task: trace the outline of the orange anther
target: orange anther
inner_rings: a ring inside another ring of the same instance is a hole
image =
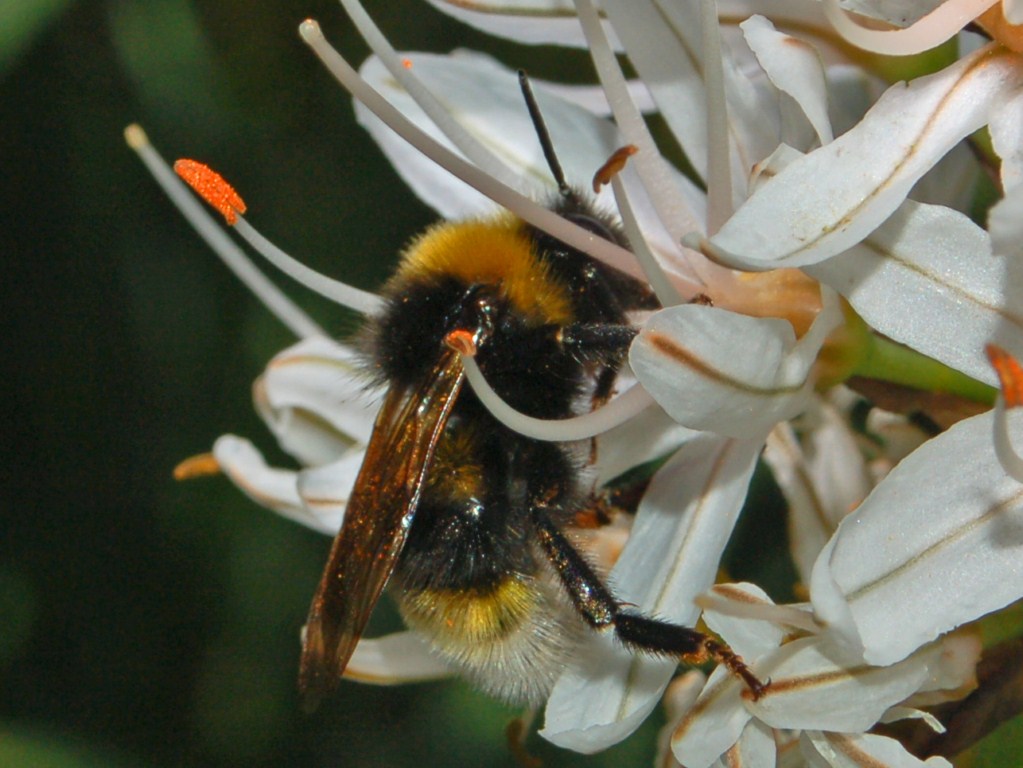
[[[628,158],[638,152],[638,148],[634,145],[626,145],[616,150],[600,168],[596,172],[592,181],[592,188],[594,193],[598,193],[603,186],[609,183],[613,177],[622,171],[626,164]]]
[[[444,340],[446,345],[458,353],[465,356],[472,357],[476,355],[477,349],[474,337],[469,331],[462,329],[456,329],[447,334]]]
[[[984,349],[999,378],[1004,400],[1006,407],[1013,407],[1023,404],[1023,367],[1013,356],[1003,349],[993,344],[988,344]]]
[[[209,167],[196,161],[187,159],[180,159],[174,163],[174,172],[200,196],[223,216],[228,225],[234,225],[237,221],[237,214],[245,212],[247,208],[244,202],[231,185]]]
[[[221,470],[220,466],[213,454],[209,453],[204,453],[185,459],[176,466],[173,471],[174,479],[180,481],[219,474]]]
[[[407,58],[403,58],[401,62],[402,65],[405,69],[410,70],[414,67],[411,59]]]

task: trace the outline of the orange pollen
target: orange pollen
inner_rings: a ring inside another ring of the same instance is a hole
[[[174,165],[174,171],[184,181],[201,197],[224,217],[228,225],[234,225],[237,221],[237,214],[245,213],[247,208],[244,202],[231,185],[220,175],[204,164],[188,159],[178,159]]]
[[[623,170],[629,158],[638,152],[638,148],[634,145],[625,145],[615,151],[601,167],[596,172],[592,181],[592,188],[594,193],[599,193],[600,189],[611,181],[613,177]]]
[[[404,58],[401,62],[402,65],[405,69],[410,70],[413,68],[412,60],[408,58]]]
[[[988,344],[984,349],[999,378],[1006,407],[1014,407],[1023,404],[1023,368],[1013,356],[1003,349],[993,344]]]
[[[474,357],[477,351],[477,347],[473,335],[468,331],[459,329],[449,332],[443,341],[449,348],[462,355],[470,357]]]
[[[173,479],[180,481],[201,477],[220,474],[221,468],[215,457],[210,452],[186,458],[173,469]]]

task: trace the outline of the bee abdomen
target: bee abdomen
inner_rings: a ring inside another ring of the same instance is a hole
[[[579,640],[582,625],[558,592],[543,580],[517,574],[508,576],[485,590],[426,589],[405,591],[400,597],[400,610],[407,625],[430,641],[436,653],[455,667],[475,685],[492,695],[510,702],[537,704],[543,700],[564,668]]]

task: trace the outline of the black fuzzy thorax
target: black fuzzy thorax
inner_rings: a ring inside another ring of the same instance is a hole
[[[510,577],[534,577],[538,570],[529,515],[532,504],[542,503],[561,528],[572,518],[578,497],[576,461],[564,446],[525,438],[505,427],[488,414],[467,384],[461,389],[429,473],[450,473],[447,445],[460,430],[470,429],[477,443],[482,492],[468,496],[441,486],[425,488],[391,583],[402,591],[453,590],[486,595]],[[415,273],[408,279],[394,279],[385,287],[385,310],[364,330],[363,341],[373,376],[392,387],[413,388],[431,373],[445,349],[444,339],[453,329],[472,328],[481,298],[488,307],[492,333],[475,357],[488,382],[511,407],[536,418],[555,419],[571,416],[594,382],[595,367],[564,348],[558,337],[560,326],[529,319],[501,294],[500,284],[471,285],[449,274]],[[651,306],[653,301],[646,287],[523,222],[535,253],[547,267],[546,278],[560,282],[570,298],[574,323],[624,325],[625,310]],[[624,239],[611,220],[572,198],[558,198],[554,210],[607,239],[624,245]]]

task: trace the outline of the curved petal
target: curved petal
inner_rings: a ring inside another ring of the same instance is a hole
[[[378,406],[374,390],[367,389],[367,381],[356,353],[341,343],[321,337],[299,342],[275,356],[254,386],[254,399],[257,410],[274,434],[282,448],[306,465],[315,466],[330,462],[345,454],[356,445],[367,443]]]
[[[223,435],[216,440],[213,447],[213,454],[222,471],[243,493],[258,504],[283,516],[313,528],[318,529],[318,522],[307,513],[297,492],[297,473],[291,470],[283,470],[269,467],[261,454],[249,440],[232,435]]]
[[[691,304],[668,308],[655,313],[646,323],[630,349],[630,363],[638,379],[667,413],[687,427],[743,438],[766,435],[775,424],[805,409],[812,386],[809,372],[823,339],[837,321],[837,314],[829,301],[805,337],[797,342],[791,325],[785,320],[753,318],[712,307]]]
[[[720,757],[735,745],[752,719],[751,713],[743,704],[740,684],[724,670],[719,668],[713,672],[696,703],[684,716],[673,731],[671,739],[672,752],[679,761],[688,768],[708,768]]]
[[[950,209],[907,201],[884,224],[859,245],[842,256],[805,268],[806,272],[837,290],[874,329],[981,381],[996,383],[995,375],[983,352],[984,344],[993,340],[1008,345],[1023,333],[1023,314],[1015,304],[1021,291],[1011,276],[1007,281],[1005,262],[992,258],[990,236],[966,216]]]
[[[820,144],[826,144],[833,139],[833,135],[828,111],[827,85],[820,54],[811,46],[798,39],[777,31],[769,20],[761,16],[754,16],[740,24],[747,42],[771,81],[778,89],[792,97],[799,106],[816,133]]]
[[[445,678],[455,673],[430,652],[430,647],[419,635],[411,631],[404,631],[377,638],[362,638],[358,643],[344,671],[344,678],[377,685],[394,685],[427,681]]]
[[[831,631],[855,648],[862,641],[864,659],[873,664],[892,664],[944,632],[1023,597],[1023,584],[1018,575],[1023,553],[1023,486],[1006,476],[996,457],[992,438],[993,418],[991,412],[962,421],[903,460],[853,514],[844,519],[816,564],[810,586],[812,603],[819,617],[832,624]]]
[[[298,494],[311,517],[317,522],[316,529],[329,535],[335,535],[340,529],[347,503],[359,471],[365,457],[365,450],[354,451],[330,464],[300,472],[297,481]]]
[[[939,663],[941,644],[931,646],[892,666],[882,667],[866,665],[854,654],[829,641],[827,634],[792,641],[758,661],[757,671],[772,681],[762,699],[745,704],[757,718],[774,728],[860,732],[872,727],[891,706],[902,701],[919,689],[930,677],[932,667]]]
[[[1016,56],[988,47],[933,75],[891,87],[857,126],[831,143],[797,160],[759,188],[710,241],[720,259],[733,266],[761,269],[817,263],[855,245],[886,219],[902,202],[914,183],[960,140],[988,121],[992,107],[1019,87],[1023,73]]]
[[[810,732],[801,737],[801,748],[811,765],[825,765],[835,768],[952,768],[952,763],[937,755],[922,761],[908,752],[897,739],[871,734],[849,734]]]
[[[641,504],[629,541],[608,580],[619,600],[639,606],[644,613],[691,626],[700,613],[693,599],[712,584],[723,550],[741,508],[762,442],[755,440],[737,441],[704,434],[686,443],[655,476]],[[626,650],[606,636],[599,636],[580,655],[580,665],[566,672],[557,683],[548,702],[545,727],[540,735],[560,746],[588,753],[608,747],[631,733],[657,703],[677,664],[673,661],[639,656]]]

